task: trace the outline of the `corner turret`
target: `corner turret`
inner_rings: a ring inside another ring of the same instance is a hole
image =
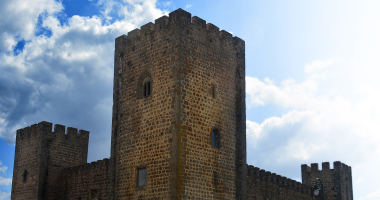
[[[318,163],[312,163],[310,167],[305,164],[301,165],[302,183],[311,186],[315,185],[316,178],[319,178],[322,182],[324,186],[325,193],[325,198],[328,199],[354,200],[353,199],[352,176],[351,167],[339,161],[333,162],[333,169],[330,169],[330,162],[322,162],[322,170],[319,170]]]
[[[15,152],[11,199],[54,199],[59,185],[56,179],[63,168],[75,166],[87,163],[87,159],[89,135],[89,131],[80,130],[78,134],[77,128],[68,127],[65,134],[65,126],[57,124],[54,127],[54,131],[52,131],[52,123],[43,121],[28,127],[17,130]]]

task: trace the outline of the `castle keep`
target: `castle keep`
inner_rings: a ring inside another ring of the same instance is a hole
[[[320,199],[320,195],[316,198],[311,191],[316,178],[321,178],[325,184],[325,199],[353,200],[352,189],[351,168],[339,162],[334,162],[334,169],[329,169],[329,164],[324,163],[322,171],[318,171],[318,165],[302,166],[302,183],[247,165],[246,158],[245,73],[245,41],[209,23],[181,9],[171,13],[141,27],[117,38],[115,43],[113,105],[111,149],[111,157],[95,162],[87,163],[89,132],[68,127],[65,134],[65,126],[55,124],[52,132],[52,123],[42,122],[17,131],[14,169],[11,199],[136,199],[270,199],[309,200]]]

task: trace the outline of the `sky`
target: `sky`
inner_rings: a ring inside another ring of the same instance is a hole
[[[99,160],[110,156],[112,108],[114,39],[119,36],[180,8],[245,40],[246,52],[247,160],[249,164],[301,182],[301,164],[319,163],[328,162],[340,161],[352,167],[354,198],[358,200],[380,200],[380,186],[378,168],[380,164],[380,138],[378,127],[380,120],[380,62],[379,58],[380,52],[380,1],[361,0],[310,0],[267,1],[263,0],[207,1],[103,0],[6,0],[0,3],[0,200],[10,198],[13,169],[16,130],[43,121],[90,131],[88,162]]]

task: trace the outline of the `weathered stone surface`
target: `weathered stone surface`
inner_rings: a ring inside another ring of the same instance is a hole
[[[67,127],[67,134],[65,134],[65,127],[56,123],[52,133],[52,124],[48,122],[41,122],[17,131],[15,156],[12,186],[12,199],[54,199],[59,195],[60,188],[59,175],[64,168],[71,167],[87,163],[89,132],[81,130],[78,132],[76,128]],[[27,178],[23,181],[24,171],[27,171]]]
[[[180,9],[170,13],[168,18],[164,17],[156,20],[156,24],[150,23],[129,33],[116,39],[115,58],[114,103],[111,161],[111,188],[115,199],[126,198],[158,198],[173,199],[196,198],[205,199],[209,198],[246,199],[246,183],[245,92],[245,50],[244,41],[212,25],[197,17],[191,18],[191,14]],[[147,167],[147,186],[142,189],[136,187],[136,172],[139,167]],[[152,81],[152,96],[141,98],[141,80],[150,75]],[[211,133],[213,129],[219,129],[221,148],[212,147]]]
[[[333,169],[330,169],[330,163],[326,162],[322,163],[322,170],[319,170],[318,163],[312,163],[310,167],[305,164],[301,166],[302,178],[302,183],[307,185],[314,186],[316,178],[320,178],[324,186],[326,200],[332,199],[347,200],[353,200],[352,176],[351,167],[337,160],[334,164]],[[318,181],[319,188],[320,187],[320,182]]]
[[[268,200],[266,199],[275,200],[314,200],[321,199],[321,196],[315,197],[312,192],[312,187],[287,178],[249,165],[248,168],[248,175],[247,186],[248,190],[247,199],[254,200]]]

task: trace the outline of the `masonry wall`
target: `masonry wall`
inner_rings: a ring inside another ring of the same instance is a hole
[[[246,199],[246,153],[245,122],[245,42],[225,31],[220,31],[218,27],[195,16],[191,18],[190,13],[182,13],[176,17],[181,28],[179,29],[180,41],[179,57],[181,66],[179,73],[179,101],[180,107],[179,114],[178,147],[179,158],[184,164],[178,166],[180,171],[179,176],[182,181],[180,194],[182,198],[221,199]],[[212,129],[218,130],[220,137],[220,148],[212,147]]]
[[[206,24],[204,20],[196,17],[191,18],[191,14],[179,9],[156,20],[155,24],[149,23],[131,32],[116,39],[115,44],[114,97],[111,154],[110,189],[114,199],[162,198],[169,199],[198,198],[203,199],[219,198],[234,199],[246,199],[246,189],[245,184],[246,178],[245,115],[245,66],[244,41],[239,39],[211,24]],[[147,167],[147,186],[136,188],[137,168]],[[146,98],[141,95],[141,83],[148,75],[152,81],[152,94]],[[221,148],[212,148],[211,143],[211,132],[213,128],[218,129],[221,136]],[[217,94],[214,98],[212,94],[213,85]]]
[[[115,43],[114,97],[111,148],[111,163],[110,184],[112,199],[143,199],[154,198],[175,199],[177,182],[176,169],[176,150],[175,146],[176,140],[176,110],[178,106],[175,93],[176,85],[176,75],[174,70],[176,65],[175,48],[175,39],[168,25],[168,17],[162,17],[157,19],[155,24],[150,23],[145,25],[139,30],[135,30],[117,38]],[[141,97],[141,79],[145,79],[145,75],[152,78],[152,91],[149,97]],[[137,170],[141,167],[147,167],[147,186],[137,188]]]
[[[82,165],[64,169],[60,175],[61,181],[63,198],[60,199],[90,200],[94,199],[99,200],[106,200],[110,199],[109,190],[109,159],[100,160]],[[58,199],[58,197],[55,198]]]
[[[46,146],[47,154],[42,157],[43,162],[45,166],[45,173],[47,177],[43,193],[47,194],[45,196],[43,199],[54,199],[61,195],[57,192],[62,188],[60,188],[62,183],[59,180],[59,175],[61,171],[65,168],[70,167],[81,165],[87,163],[89,133],[88,131],[80,130],[79,133],[77,128],[67,127],[67,131],[65,131],[65,126],[57,124],[55,124],[54,128],[54,132],[51,132],[51,123],[48,124],[50,131],[47,132]]]
[[[64,126],[57,124],[54,127],[54,133],[52,130],[52,123],[46,122],[41,122],[17,131],[16,142],[14,181],[12,185],[12,199],[55,199],[59,194],[60,188],[59,175],[62,169],[86,163],[87,159],[89,132],[81,129],[78,134],[77,128],[68,127],[66,135]],[[27,181],[22,180],[22,175],[25,170],[29,171]]]
[[[248,165],[248,178],[247,182],[248,192],[247,197],[251,200],[268,200],[266,199],[275,200],[314,200],[321,199],[320,195],[319,197],[313,196],[312,187],[293,180],[250,165]]]
[[[310,167],[305,164],[301,166],[302,178],[302,183],[307,185],[314,186],[316,178],[319,178],[322,182],[324,186],[325,196],[325,200],[353,200],[352,176],[351,171],[351,167],[343,163],[336,161],[334,164],[333,169],[330,169],[330,163],[326,162],[322,163],[322,170],[319,170],[318,163],[312,163]],[[319,180],[318,185],[320,186]]]
[[[40,164],[40,156],[38,156],[41,152],[40,143],[41,145],[41,133],[37,130],[39,130],[38,124],[31,125],[32,126],[17,130],[16,138],[15,153],[13,173],[12,188],[11,200],[22,199],[36,199],[38,195],[38,189],[40,170],[39,172]],[[24,172],[26,172],[25,181],[23,180]]]

